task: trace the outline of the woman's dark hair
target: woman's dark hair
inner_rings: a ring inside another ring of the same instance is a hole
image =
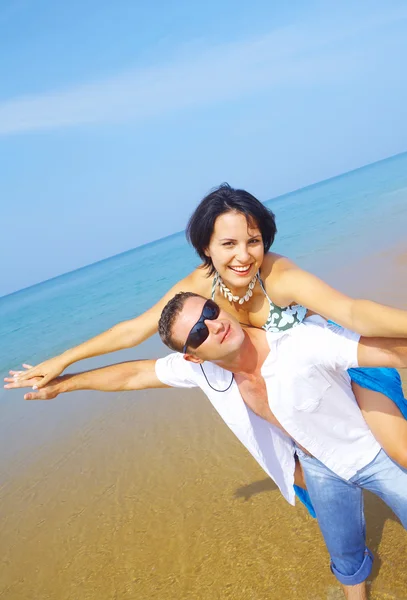
[[[203,266],[209,269],[208,276],[216,273],[211,258],[205,255],[205,250],[208,248],[216,220],[221,214],[233,211],[244,214],[249,225],[256,224],[261,231],[265,253],[269,250],[274,240],[277,231],[274,213],[265,207],[262,203],[247,191],[233,188],[225,182],[204,197],[190,218],[186,228],[186,237],[203,261]]]

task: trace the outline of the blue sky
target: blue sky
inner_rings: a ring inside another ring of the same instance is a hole
[[[62,2],[43,0],[2,0],[0,7],[0,195],[3,226],[0,241],[0,296],[182,229],[197,202],[212,187],[224,181],[248,189],[262,200],[407,150],[407,90],[405,72],[407,57],[407,4],[403,1],[307,2],[207,0],[199,3],[176,0],[150,2],[93,0]]]

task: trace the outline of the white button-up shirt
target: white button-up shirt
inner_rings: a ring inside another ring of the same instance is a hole
[[[266,384],[270,409],[290,436],[340,477],[348,480],[360,469],[373,460],[381,449],[365,422],[353,395],[347,369],[357,366],[357,347],[360,336],[338,326],[329,324],[322,317],[314,316],[305,320],[301,325],[281,333],[265,333],[271,350],[261,369]],[[176,387],[200,387],[225,422],[276,484],[288,502],[295,504],[295,496],[293,488],[295,463],[294,459],[295,445],[292,439],[270,423],[257,415],[245,404],[235,380],[228,389],[232,377],[231,373],[211,363],[204,363],[205,376],[199,365],[184,360],[182,354],[174,353],[156,361],[156,375],[164,384]]]

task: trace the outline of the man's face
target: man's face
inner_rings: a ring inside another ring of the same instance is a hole
[[[204,322],[208,329],[209,334],[206,340],[196,349],[186,348],[186,355],[189,357],[194,356],[204,361],[219,361],[230,358],[238,352],[244,340],[244,333],[238,321],[231,315],[220,308],[219,316],[213,320],[206,319]],[[187,299],[181,312],[177,317],[174,324],[172,333],[174,337],[183,347],[191,330],[200,318],[205,304],[206,300],[200,297],[192,297]]]

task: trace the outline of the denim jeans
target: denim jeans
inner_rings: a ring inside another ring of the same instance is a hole
[[[365,524],[362,489],[369,490],[381,498],[394,512],[406,530],[407,526],[407,472],[395,463],[381,450],[374,460],[358,472],[348,481],[341,478],[316,459],[306,454],[297,448],[297,453],[302,466],[308,491],[316,513],[320,528],[331,558],[331,570],[340,582],[346,585],[355,585],[364,581],[369,575],[372,567],[373,557],[366,545]]]

